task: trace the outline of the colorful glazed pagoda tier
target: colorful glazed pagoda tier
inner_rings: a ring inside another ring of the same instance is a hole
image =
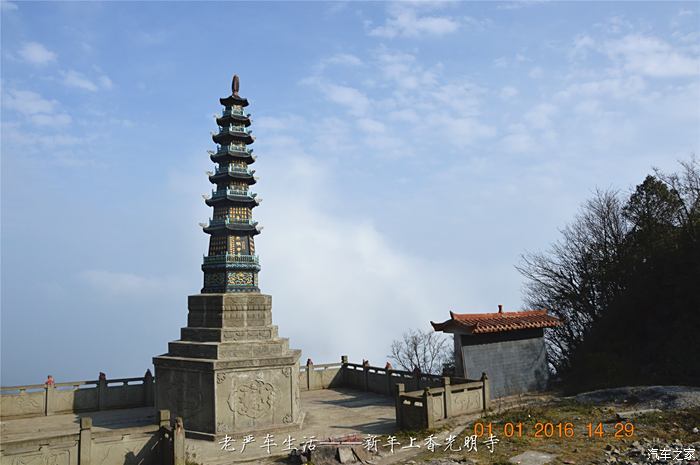
[[[239,78],[235,74],[232,85],[232,95],[219,99],[223,109],[221,116],[215,118],[220,130],[211,137],[217,145],[217,152],[209,151],[211,160],[218,165],[214,172],[208,172],[210,182],[216,186],[210,197],[206,199],[206,204],[214,209],[209,223],[202,225],[205,233],[210,234],[208,255],[204,257],[202,268],[204,275],[204,286],[201,293],[259,292],[258,283],[259,261],[255,254],[254,237],[262,229],[252,217],[252,209],[261,203],[261,199],[248,189],[256,182],[255,171],[249,168],[256,158],[248,147],[255,139],[248,128],[251,123],[250,114],[246,114],[244,109],[249,104],[246,98],[238,96]]]

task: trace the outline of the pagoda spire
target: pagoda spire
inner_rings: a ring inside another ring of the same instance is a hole
[[[261,199],[248,189],[256,182],[255,171],[248,168],[256,159],[248,145],[254,143],[254,138],[249,129],[251,122],[250,114],[244,113],[244,108],[248,106],[248,100],[238,95],[240,83],[238,75],[234,75],[232,82],[232,95],[219,99],[223,109],[222,114],[216,118],[218,132],[211,137],[217,145],[216,151],[209,151],[211,160],[218,165],[214,172],[209,172],[209,181],[216,186],[210,197],[206,199],[206,204],[214,209],[208,224],[203,224],[204,232],[210,235],[208,254],[204,258],[202,269],[204,273],[204,286],[201,293],[259,292],[258,283],[259,261],[255,253],[254,236],[258,234],[262,228],[252,217],[253,208],[260,204]]]

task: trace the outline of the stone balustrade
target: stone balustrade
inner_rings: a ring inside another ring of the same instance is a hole
[[[417,430],[432,428],[447,418],[487,410],[490,404],[489,383],[485,373],[480,380],[471,380],[459,377],[445,377],[438,375],[414,373],[408,371],[388,369],[366,365],[350,363],[344,355],[340,363],[315,365],[311,363],[300,367],[299,384],[301,391],[337,388],[348,388],[371,392],[394,397],[396,405],[396,421],[399,428],[405,430]]]
[[[111,379],[102,376],[97,380],[0,387],[0,418],[4,419],[43,416],[56,414],[126,408],[154,406],[154,378],[149,369],[143,377]]]
[[[181,418],[172,419],[169,410],[163,410],[156,412],[152,412],[148,420],[148,424],[114,429],[102,427],[93,428],[93,417],[82,415],[79,419],[79,428],[59,432],[52,435],[46,431],[41,434],[15,434],[4,437],[0,447],[1,464],[72,464],[76,465],[137,463],[142,464],[186,465],[185,446],[185,437]]]
[[[396,405],[396,421],[399,428],[405,430],[417,430],[434,427],[448,418],[488,410],[490,402],[489,382],[485,373],[480,380],[425,374],[416,374],[408,371],[388,369],[361,364],[349,363],[347,357],[343,356],[340,363],[322,364],[317,365],[310,363],[299,368],[299,391],[341,388],[349,388],[393,397]],[[148,370],[143,378],[101,379],[94,381],[82,381],[63,383],[2,387],[0,398],[0,414],[2,419],[19,418],[57,414],[125,408],[153,406],[155,379]]]
[[[490,403],[489,382],[485,372],[480,380],[469,380],[458,378],[464,382],[452,383],[456,378],[442,377],[442,387],[426,387],[422,390],[406,392],[404,384],[397,384],[395,393],[396,411],[396,421],[399,429],[415,431],[425,429],[433,429],[443,421],[457,416],[489,410]]]

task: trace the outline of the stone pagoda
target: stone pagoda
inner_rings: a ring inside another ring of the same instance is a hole
[[[210,235],[208,254],[203,259],[204,286],[200,294],[188,296],[188,325],[182,329],[180,339],[169,343],[168,353],[154,358],[157,408],[171,410],[173,415],[183,417],[185,429],[191,437],[214,439],[219,436],[298,426],[304,418],[300,410],[298,378],[300,350],[289,350],[288,339],[279,337],[277,327],[272,324],[271,296],[260,293],[258,286],[259,260],[255,254],[254,237],[262,230],[252,216],[253,208],[260,204],[260,199],[249,189],[257,180],[249,166],[257,159],[247,146],[255,140],[248,128],[252,121],[244,110],[249,101],[239,95],[239,77],[233,76],[232,95],[219,99],[224,111],[216,120],[220,130],[212,136],[218,150],[209,152],[211,160],[217,164],[215,171],[208,173],[210,182],[217,187],[205,203],[214,209],[209,224],[202,224],[204,232]]]

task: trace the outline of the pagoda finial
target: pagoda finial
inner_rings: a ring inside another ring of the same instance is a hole
[[[239,87],[240,83],[239,84],[239,79],[238,75],[234,74],[232,84],[232,95],[234,96],[238,96]]]

